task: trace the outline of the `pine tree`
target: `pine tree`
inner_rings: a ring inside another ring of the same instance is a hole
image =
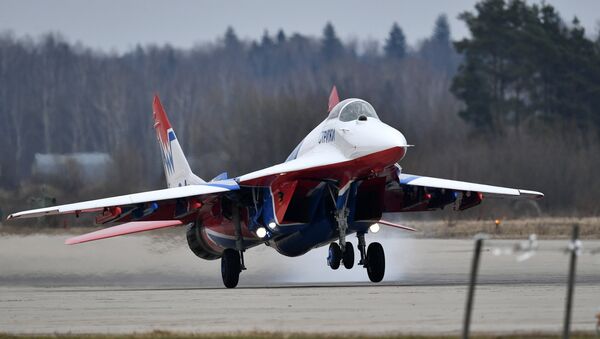
[[[455,73],[458,63],[458,57],[455,52],[451,40],[451,32],[446,14],[442,14],[436,19],[431,37],[425,41],[421,47],[420,52],[421,57],[426,60],[436,69],[451,75]]]
[[[385,53],[387,57],[401,59],[406,56],[406,41],[405,36],[402,30],[398,24],[394,23],[390,31],[384,47]]]
[[[224,44],[226,49],[232,51],[238,51],[241,47],[241,43],[237,36],[237,35],[234,30],[233,27],[229,26],[226,31],[224,37]]]
[[[286,41],[286,36],[283,30],[281,29],[280,29],[277,34],[276,38],[277,42],[277,44],[281,45],[285,43]]]
[[[267,30],[265,30],[261,39],[261,47],[266,50],[267,50],[271,49],[274,45],[274,43]]]
[[[446,14],[440,14],[436,20],[432,37],[432,41],[433,40],[438,43],[450,46],[451,42],[450,41],[450,28]]]
[[[518,133],[522,125],[538,121],[544,123],[550,122],[555,126],[568,124],[583,131],[594,125],[600,128],[600,116],[597,112],[600,102],[600,54],[593,41],[588,39],[577,18],[568,26],[553,7],[547,4],[529,6],[525,0],[484,0],[476,5],[477,14],[466,12],[459,17],[467,23],[472,38],[466,38],[454,44],[458,51],[464,54],[465,60],[453,82],[452,92],[467,105],[460,113],[464,119],[483,130],[499,133],[511,126]]]
[[[511,27],[512,23],[509,17],[504,0],[483,0],[476,5],[477,15],[466,11],[458,17],[464,21],[471,32],[471,38],[466,38],[454,44],[458,52],[463,54],[465,59],[453,81],[452,90],[457,97],[465,102],[465,108],[459,112],[459,115],[482,131],[489,133],[502,133],[505,127],[508,102],[506,95],[510,90],[511,85],[508,78],[510,67],[510,50],[514,37]]]
[[[331,60],[339,56],[343,53],[343,46],[336,34],[333,26],[329,21],[325,27],[323,31],[323,35],[321,43],[322,44],[321,49],[322,54],[326,60]]]

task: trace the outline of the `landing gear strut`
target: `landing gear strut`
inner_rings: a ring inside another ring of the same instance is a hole
[[[365,233],[359,233],[361,232],[357,233],[358,243],[358,247],[360,254],[360,260],[358,264],[364,266],[366,262],[366,245],[364,235],[365,237]]]
[[[330,189],[331,196],[336,206],[336,210],[334,216],[337,226],[339,237],[339,245],[335,243],[331,243],[329,249],[328,264],[333,270],[339,268],[341,262],[343,262],[345,268],[350,269],[354,266],[354,250],[351,243],[346,241],[346,237],[348,229],[348,219],[350,212],[347,207],[348,199],[348,191],[340,195],[338,190],[338,197],[336,198],[333,193]]]

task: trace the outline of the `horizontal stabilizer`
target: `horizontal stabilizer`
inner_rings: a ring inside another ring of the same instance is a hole
[[[381,220],[377,222],[383,225],[384,225],[401,229],[408,231],[412,231],[413,232],[417,231],[416,229],[411,227],[393,223],[387,221]]]
[[[108,238],[123,235],[141,232],[163,228],[182,225],[183,223],[178,220],[165,220],[161,221],[147,221],[131,222],[107,228],[75,237],[70,238],[65,241],[65,244],[70,245]]]

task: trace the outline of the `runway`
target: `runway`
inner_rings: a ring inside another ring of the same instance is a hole
[[[74,246],[61,245],[67,235],[0,235],[0,332],[23,333],[121,333],[160,330],[199,332],[271,331],[379,333],[459,333],[462,322],[472,245],[472,240],[407,239],[402,233],[390,231],[371,236],[367,241],[380,241],[386,249],[387,270],[384,282],[377,285],[369,283],[363,267],[333,271],[325,265],[326,248],[319,248],[300,258],[285,258],[266,246],[246,253],[247,271],[243,271],[238,289],[230,290],[222,288],[218,261],[209,262],[198,259],[189,251],[181,233],[163,232],[149,236],[130,236]],[[559,251],[567,245],[567,241],[540,241],[540,251],[528,261],[517,262],[514,256],[494,256],[492,247],[510,247],[515,241],[491,241],[482,257],[480,280],[476,293],[472,330],[478,332],[546,331],[558,333],[562,326],[568,256]],[[592,332],[595,322],[594,315],[600,311],[600,255],[581,255],[579,259],[572,328]],[[583,241],[588,248],[600,248],[600,241]]]

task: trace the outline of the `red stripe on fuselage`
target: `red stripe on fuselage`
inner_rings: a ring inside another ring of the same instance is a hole
[[[345,183],[358,178],[362,178],[381,173],[386,168],[393,165],[404,156],[406,149],[402,147],[394,147],[389,149],[371,154],[352,160],[304,169],[292,172],[273,174],[240,182],[240,186],[270,186],[279,182],[296,180],[301,179],[326,180],[335,180],[341,183]]]

